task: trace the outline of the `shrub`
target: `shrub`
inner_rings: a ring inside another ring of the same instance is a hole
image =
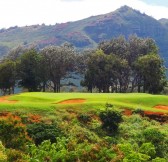
[[[25,157],[27,156],[22,152],[14,149],[8,149],[7,152],[7,161],[10,162],[27,162],[27,158],[29,157]]]
[[[10,114],[5,117],[0,118],[0,139],[1,139],[3,144],[4,144],[6,148],[10,148],[24,150],[26,146],[26,144],[30,142],[31,141],[29,137],[27,136],[26,127],[23,123],[22,125],[21,118]]]
[[[91,122],[91,116],[87,114],[81,114],[79,115],[78,116],[78,120],[83,123],[87,124],[87,123]]]
[[[154,145],[151,143],[143,143],[139,149],[139,152],[145,154],[149,155],[151,158],[155,157],[156,152],[155,149]]]
[[[133,114],[138,114],[142,116],[144,116],[144,111],[141,109],[139,108],[132,111]]]
[[[157,157],[158,158],[153,159],[152,162],[167,162],[166,159]]]
[[[121,113],[115,110],[105,110],[107,111],[100,112],[100,114],[99,115],[102,122],[102,128],[108,132],[109,133],[113,133],[115,134],[118,130],[119,123],[123,121]]]
[[[155,146],[156,150],[156,155],[160,157],[163,157],[164,155],[163,156],[165,144],[165,139],[166,135],[161,132],[161,131],[156,128],[146,128],[148,129],[144,130],[143,135],[145,139],[145,142],[150,142]]]
[[[5,151],[5,147],[3,146],[1,140],[0,143],[0,162],[6,162],[7,160],[7,156]]]
[[[101,143],[91,144],[86,141],[85,141],[82,143],[77,143],[73,140],[75,139],[67,138],[64,137],[60,138],[58,137],[56,143],[52,143],[49,141],[43,141],[39,146],[33,145],[29,146],[30,162],[38,161],[43,162],[43,161],[50,162],[69,162],[82,161],[80,162],[90,161],[95,162],[111,161],[116,155],[112,148],[110,148],[102,142]]]
[[[145,162],[153,158],[154,157],[156,152],[155,149],[154,145],[150,143],[143,143],[140,147],[136,144],[124,143],[126,144],[118,144],[119,149],[124,153],[123,161],[125,162],[129,162],[133,161],[138,162],[143,162],[143,161]]]
[[[50,143],[56,142],[56,137],[60,136],[61,135],[62,135],[60,128],[55,124],[53,122],[53,124],[37,123],[33,123],[35,124],[30,124],[27,126],[27,130],[28,134],[34,141],[36,145],[42,144],[41,143],[45,140],[49,140],[52,142]]]

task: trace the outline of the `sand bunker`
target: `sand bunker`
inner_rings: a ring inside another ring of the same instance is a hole
[[[0,103],[7,103],[12,104],[18,102],[17,100],[9,100],[7,99],[11,96],[3,96],[5,97],[0,97]]]
[[[132,111],[128,109],[125,109],[123,112],[123,114],[127,116],[131,116],[132,115]]]
[[[166,114],[162,112],[158,112],[148,111],[144,111],[144,114],[147,115],[163,115]]]
[[[68,99],[70,100],[65,100],[58,103],[59,104],[78,104],[83,103],[87,100],[83,99]]]
[[[168,110],[168,106],[164,105],[158,105],[153,108],[164,110]]]

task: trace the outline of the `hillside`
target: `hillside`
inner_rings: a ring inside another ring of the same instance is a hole
[[[161,56],[166,60],[166,64],[168,67],[168,26],[167,24],[168,20],[166,19],[157,20],[149,16],[131,8],[127,6],[124,6],[113,12],[107,14],[95,16],[90,17],[79,21],[71,22],[64,23],[47,26],[45,24],[41,25],[36,25],[21,27],[12,27],[8,29],[0,29],[0,54],[1,56],[7,53],[10,49],[15,47],[19,45],[24,45],[26,46],[35,45],[39,48],[42,48],[48,45],[59,45],[65,42],[69,42],[78,48],[85,48],[96,47],[97,43],[103,40],[107,40],[120,35],[124,35],[127,37],[131,34],[136,34],[140,37],[150,37],[155,39],[160,49]]]
[[[118,94],[112,93],[57,93],[32,92],[30,93],[22,93],[15,95],[0,97],[0,162],[33,162],[37,161],[42,162],[84,162],[88,161],[93,162],[134,162],[168,162],[168,105],[167,101],[168,96],[160,95],[141,94],[136,93],[128,94],[122,93]]]

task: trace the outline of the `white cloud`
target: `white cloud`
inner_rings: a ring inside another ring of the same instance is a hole
[[[104,14],[113,11],[121,6],[126,5],[130,6],[158,19],[164,17],[168,18],[168,8],[160,6],[154,6],[146,4],[139,0],[84,0],[0,0],[0,13],[1,17],[0,22],[0,28],[14,26],[16,25],[21,26],[36,24],[40,24],[44,23],[48,25],[48,24],[52,24],[70,21],[74,21],[94,15]]]

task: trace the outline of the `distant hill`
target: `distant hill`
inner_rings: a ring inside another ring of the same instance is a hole
[[[111,39],[112,37],[116,37],[122,34],[127,38],[131,34],[136,34],[140,37],[150,37],[154,39],[159,47],[161,56],[166,60],[166,64],[168,68],[168,19],[163,19],[157,20],[149,16],[131,8],[127,6],[123,6],[115,11],[107,14],[95,16],[90,17],[79,21],[71,22],[64,23],[47,26],[45,24],[41,25],[36,25],[21,27],[12,27],[8,29],[0,29],[0,56],[4,55],[11,49],[19,45],[23,45],[27,46],[36,45],[40,49],[48,45],[59,45],[65,42],[69,42],[78,48],[89,48],[96,47],[98,42],[105,40]]]
[[[168,30],[168,19],[164,18],[160,19],[159,21],[163,26],[164,24],[164,28],[165,26]]]

